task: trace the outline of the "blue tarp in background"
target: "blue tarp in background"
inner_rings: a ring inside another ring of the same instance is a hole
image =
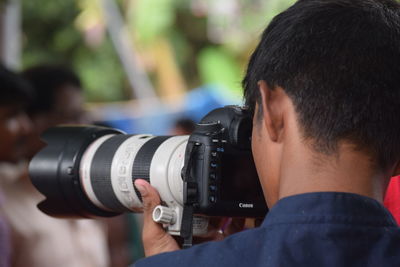
[[[140,117],[115,119],[104,121],[112,127],[120,129],[128,133],[141,133],[157,135],[164,135],[169,133],[176,120],[183,118],[189,118],[196,122],[199,122],[201,118],[205,116],[208,112],[216,108],[234,104],[240,105],[242,102],[221,94],[219,90],[212,86],[207,86],[194,89],[187,93],[184,99],[184,104],[182,110],[178,111],[171,111],[165,106],[156,107],[148,112],[145,116]]]

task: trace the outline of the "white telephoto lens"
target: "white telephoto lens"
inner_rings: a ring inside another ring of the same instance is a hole
[[[83,189],[89,200],[98,207],[104,210],[116,212],[123,212],[130,211],[137,212],[141,211],[142,205],[141,195],[134,185],[135,179],[145,179],[158,190],[161,198],[167,205],[176,211],[178,221],[180,221],[183,202],[183,182],[181,176],[181,171],[183,167],[186,147],[189,136],[155,136],[143,135],[108,135],[95,140],[84,153],[80,165],[80,178]]]

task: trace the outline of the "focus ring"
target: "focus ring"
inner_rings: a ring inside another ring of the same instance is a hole
[[[94,156],[92,162],[90,170],[91,183],[93,188],[94,193],[99,201],[106,207],[114,211],[119,212],[131,211],[123,205],[118,199],[115,193],[112,185],[111,176],[111,167],[114,155],[121,144],[133,135],[117,135],[107,140],[99,147]]]
[[[172,136],[159,136],[153,138],[147,142],[141,147],[136,156],[134,162],[132,170],[132,180],[133,185],[136,179],[143,179],[150,182],[150,170],[151,162],[155,152],[162,143]],[[134,185],[135,191],[141,202],[142,202],[142,198],[140,193]]]

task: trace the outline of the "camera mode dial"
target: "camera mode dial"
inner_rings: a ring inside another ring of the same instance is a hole
[[[222,125],[218,122],[213,122],[209,123],[200,123],[196,125],[196,130],[194,130],[198,133],[207,134],[211,134],[219,132],[222,130]]]

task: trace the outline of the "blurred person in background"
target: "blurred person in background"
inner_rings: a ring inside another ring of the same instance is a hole
[[[2,185],[7,204],[4,208],[4,213],[10,225],[12,236],[12,254],[11,262],[12,266],[51,267],[109,266],[109,258],[105,225],[99,221],[91,220],[62,220],[50,217],[39,210],[36,206],[44,197],[33,187],[27,175],[27,162],[23,162],[18,165],[10,166],[1,170],[7,177]],[[26,70],[21,74],[33,87],[35,95],[27,110],[33,125],[33,129],[27,141],[25,157],[28,160],[44,146],[39,137],[47,128],[61,124],[78,124],[87,122],[83,108],[84,99],[82,94],[81,83],[77,75],[68,68],[56,65],[39,65]]]
[[[31,129],[31,124],[24,110],[31,96],[31,88],[16,74],[8,70],[0,65],[0,165],[7,163],[15,163],[24,153],[24,146],[25,140]],[[4,201],[2,193],[2,188],[0,185],[0,267],[4,267],[9,266],[10,252],[10,235],[8,226],[6,220],[3,216]],[[4,179],[0,172],[0,181]]]
[[[194,121],[189,118],[183,117],[178,119],[177,119],[174,124],[172,129],[171,130],[171,135],[190,135],[194,130],[196,125]]]
[[[84,111],[84,97],[81,82],[79,78],[70,68],[60,65],[38,65],[25,70],[22,74],[25,79],[32,85],[36,95],[35,100],[29,105],[28,113],[33,122],[34,126],[33,132],[30,137],[29,148],[29,158],[33,157],[44,145],[40,139],[40,135],[48,128],[61,124],[84,124],[89,122]]]

